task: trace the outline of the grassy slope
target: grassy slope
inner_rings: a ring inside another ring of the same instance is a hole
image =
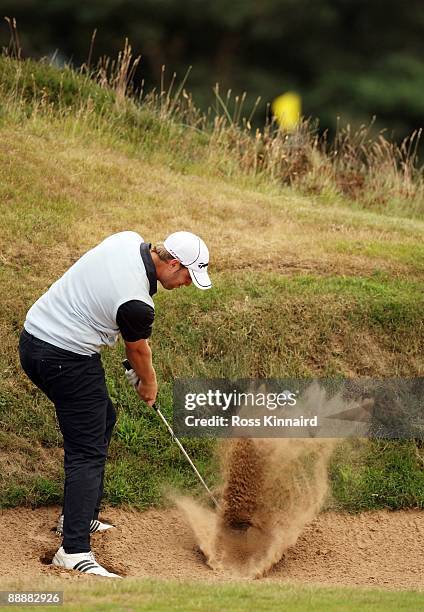
[[[58,75],[36,65],[34,83],[42,81],[34,101],[34,89],[16,86],[9,64],[4,73],[0,121],[0,280],[2,292],[0,326],[1,355],[0,410],[0,445],[7,451],[0,456],[0,505],[57,501],[61,494],[60,437],[50,403],[24,379],[16,355],[17,338],[28,307],[78,256],[112,232],[133,228],[153,243],[181,227],[200,233],[211,247],[214,290],[205,294],[192,288],[157,294],[157,320],[152,343],[160,384],[160,404],[171,414],[172,378],[194,376],[217,377],[278,376],[342,374],[352,376],[415,376],[423,373],[422,349],[424,337],[422,281],[424,264],[423,221],[385,215],[317,197],[311,199],[242,173],[201,134],[157,117],[151,109],[117,108],[105,90],[63,87],[64,75],[58,94],[43,102],[42,92],[56,92]],[[107,473],[107,497],[113,503],[130,502],[142,507],[160,502],[163,483],[196,488],[195,480],[153,415],[144,410],[124,383],[119,364],[123,346],[104,353],[109,387],[120,414]],[[342,452],[332,469],[335,503],[346,508],[424,506],[424,473],[413,443],[348,445],[350,453]],[[187,445],[209,482],[215,481],[212,442],[188,440]],[[94,103],[81,102],[81,92],[93,93]],[[64,104],[63,89],[69,96]]]

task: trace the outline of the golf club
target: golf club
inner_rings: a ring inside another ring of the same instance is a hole
[[[189,463],[196,475],[198,479],[201,483],[207,492],[210,498],[218,509],[220,507],[218,502],[212,493],[199,472],[178,438],[175,435],[171,427],[166,419],[155,403],[152,407],[159,416],[167,428],[173,439],[180,449]],[[128,359],[124,359],[122,363],[126,370],[131,370],[132,367]]]

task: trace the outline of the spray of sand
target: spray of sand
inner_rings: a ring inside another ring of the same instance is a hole
[[[258,577],[262,575],[281,559],[287,549],[295,544],[304,527],[316,517],[322,507],[328,491],[328,462],[339,440],[328,438],[241,438],[223,442],[219,449],[221,460],[222,489],[219,494],[220,506],[215,512],[186,497],[178,498],[176,502],[192,529],[198,544],[211,568],[228,572],[239,577]],[[337,395],[330,399],[319,385],[314,383],[307,390],[303,397],[304,414],[333,414],[362,404]],[[352,421],[352,433],[356,426]]]
[[[198,544],[211,568],[230,572],[240,577],[260,577],[278,561],[287,549],[293,546],[306,524],[314,518],[321,508],[327,492],[327,464],[335,445],[335,440],[293,439],[236,439],[223,444],[221,449],[223,460],[223,478],[224,482],[219,510],[215,512],[202,506],[190,498],[178,498],[176,502],[192,529]],[[240,530],[240,526],[248,527]]]

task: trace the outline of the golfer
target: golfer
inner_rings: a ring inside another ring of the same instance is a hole
[[[54,404],[64,443],[64,462],[65,476],[63,512],[56,531],[63,535],[63,542],[53,559],[53,565],[109,577],[119,577],[98,564],[90,548],[90,534],[113,527],[98,520],[103,490],[104,468],[116,413],[107,391],[100,353],[101,346],[114,346],[120,333],[125,343],[127,357],[134,370],[128,374],[139,381],[136,388],[139,395],[150,407],[154,404],[157,393],[157,381],[149,341],[154,320],[154,305],[152,297],[157,292],[157,281],[168,290],[193,283],[202,290],[212,287],[208,274],[209,252],[203,240],[190,232],[182,231],[171,234],[163,243],[152,248],[136,232],[126,231],[112,235],[84,255],[36,301],[27,314],[19,345],[20,358],[23,369],[36,386],[41,389]]]

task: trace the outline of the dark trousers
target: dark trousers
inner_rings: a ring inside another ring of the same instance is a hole
[[[57,417],[64,441],[64,461],[65,477],[64,500],[64,528],[63,549],[68,553],[90,552],[90,523],[93,518],[97,518],[103,491],[104,468],[112,432],[116,419],[116,413],[107,391],[100,355],[85,356],[61,349],[34,337],[24,330],[20,338],[19,349],[21,364],[24,370],[33,383],[42,390],[55,405]]]

